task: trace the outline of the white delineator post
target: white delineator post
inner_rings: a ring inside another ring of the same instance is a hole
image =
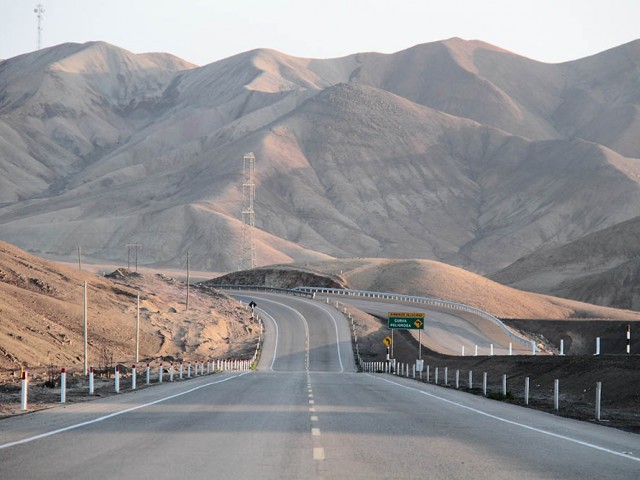
[[[494,354],[494,345],[492,344],[490,344],[490,356],[493,356]]]
[[[525,380],[524,400],[525,405],[528,405],[529,403],[529,392],[530,382],[529,377],[526,377]]]
[[[478,345],[475,345],[475,349],[474,356],[478,356]]]
[[[460,372],[458,369],[456,370],[455,379],[456,389],[459,389],[460,379]]]
[[[162,383],[163,379],[163,364],[161,363],[160,362],[159,369],[158,383]]]
[[[484,372],[483,375],[483,394],[486,398],[487,394],[487,372]]]
[[[119,393],[120,387],[120,374],[119,365],[116,365],[115,368],[115,393]]]
[[[630,324],[627,325],[626,342],[626,353],[629,354],[630,354],[630,346],[631,332],[631,328]]]
[[[182,380],[183,378],[183,363],[181,360],[179,367],[179,379]]]
[[[555,379],[554,382],[554,408],[557,412],[559,409],[559,379]]]
[[[473,374],[471,370],[468,373],[468,388],[471,389],[473,388]]]
[[[536,346],[535,341],[531,341],[532,353],[533,356],[537,355],[536,354]]]
[[[61,371],[60,384],[61,382],[61,398],[60,403],[65,403],[66,401],[66,368],[62,368]]]
[[[509,356],[512,356],[513,354],[513,349],[512,342],[510,342],[509,345]]]
[[[560,356],[564,356],[564,339],[561,339],[560,342]]]
[[[94,394],[94,368],[92,365],[89,370],[89,394],[92,395]]]
[[[134,363],[132,366],[132,390],[135,390],[136,388],[136,366]]]
[[[188,362],[187,367],[187,378],[191,378],[191,362]]]
[[[502,382],[503,390],[503,396],[506,397],[507,393],[507,375],[505,374],[503,374]]]
[[[172,382],[173,382],[173,377],[174,371],[173,364],[171,361],[169,371],[169,381]]]
[[[150,365],[151,364],[147,363],[146,368],[146,384],[149,385],[150,383]]]
[[[22,374],[21,383],[21,410],[25,411],[28,407],[28,383],[27,372],[23,370]]]
[[[596,340],[596,351],[595,355],[600,355],[600,337],[597,337]]]
[[[596,385],[596,406],[595,419],[600,422],[601,416],[601,398],[602,386],[602,382],[597,382]]]

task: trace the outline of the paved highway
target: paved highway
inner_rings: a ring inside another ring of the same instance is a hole
[[[479,355],[490,355],[490,345],[494,345],[494,355],[508,355],[510,342],[513,355],[532,355],[530,343],[525,345],[516,341],[495,323],[483,317],[469,313],[441,308],[429,307],[420,305],[345,296],[331,297],[331,301],[351,305],[370,314],[386,318],[389,312],[399,311],[420,312],[425,313],[425,324],[423,333],[420,335],[422,344],[434,351],[449,355],[461,355],[463,346],[467,355],[474,355],[477,345]],[[417,330],[411,330],[412,334],[417,340],[418,336]]]
[[[264,479],[345,478],[567,479],[606,478],[635,479],[640,471],[640,436],[579,422],[393,376],[355,373],[346,321],[334,310],[321,302],[267,294],[242,294],[258,303],[268,335],[258,372],[215,374],[78,404],[0,420],[0,477],[25,479],[114,478],[260,478]]]

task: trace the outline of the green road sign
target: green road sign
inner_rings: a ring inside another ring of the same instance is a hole
[[[417,329],[421,330],[424,329],[424,320],[425,314],[417,312],[388,312],[388,328],[393,329]]]

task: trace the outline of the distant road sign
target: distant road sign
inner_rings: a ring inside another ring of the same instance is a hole
[[[252,310],[258,305],[253,301],[251,301],[249,304],[249,305]]]
[[[383,339],[383,343],[388,347],[390,347],[392,343],[392,341],[391,337],[388,336]]]
[[[424,322],[425,314],[418,312],[388,312],[388,328],[393,329],[417,329],[421,330],[424,329]]]

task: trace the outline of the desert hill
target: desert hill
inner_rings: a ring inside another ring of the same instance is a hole
[[[640,42],[633,42],[585,59],[553,65],[521,57],[482,42],[452,38],[388,55],[365,53],[324,60],[298,58],[270,50],[253,50],[199,68],[166,54],[136,55],[103,42],[63,45],[0,61],[0,237],[34,253],[68,260],[80,244],[88,261],[121,263],[127,243],[142,243],[141,262],[150,266],[180,267],[188,250],[196,269],[228,272],[237,266],[242,204],[242,155],[249,150],[256,154],[256,247],[260,264],[313,261],[352,256],[435,259],[480,272],[493,272],[532,252],[571,241],[634,217],[640,206],[640,168],[636,113],[640,92],[636,81],[640,60]]]
[[[522,258],[511,265],[490,276],[493,280],[521,289],[565,297],[597,304],[637,310],[640,306],[640,299],[635,286],[639,274],[638,258],[640,254],[637,239],[640,234],[640,217],[636,217],[555,248],[546,249]]]
[[[168,277],[144,276],[120,269],[112,278],[100,277],[33,256],[5,242],[0,243],[0,371],[18,369],[22,366],[33,368],[55,365],[77,370],[83,367],[83,284],[87,281],[88,362],[97,368],[107,355],[118,362],[133,362],[135,358],[135,328],[137,295],[140,295],[140,360],[149,361],[162,357],[195,360],[239,354],[248,342],[254,347],[259,330],[245,310],[236,302],[223,295],[203,294],[192,290],[189,302],[189,311],[185,309],[186,294],[184,285]]]
[[[386,292],[429,297],[471,305],[502,318],[533,319],[561,319],[568,320],[586,318],[629,320],[640,320],[640,313],[634,311],[610,308],[562,298],[522,291],[506,286],[465,270],[438,262],[426,260],[359,258],[271,266],[243,272],[236,272],[204,283],[223,284],[263,285],[280,288],[294,288],[298,286],[312,286]]]

